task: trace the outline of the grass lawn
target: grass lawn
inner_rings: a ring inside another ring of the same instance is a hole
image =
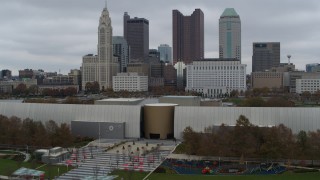
[[[300,180],[304,179],[309,180],[319,180],[320,178],[320,172],[312,173],[292,173],[288,172],[280,175],[261,175],[253,176],[255,175],[249,176],[217,176],[195,175],[187,175],[165,174],[158,174],[154,173],[150,176],[147,178],[150,180],[195,180],[199,179],[204,180]],[[134,173],[127,171],[116,171],[112,173],[115,175],[119,175],[118,180],[122,178],[125,180],[142,180],[147,174],[148,173],[132,172]]]
[[[241,98],[230,98],[225,102],[231,102],[235,104],[237,106],[238,106],[245,100]]]
[[[10,176],[13,172],[21,167],[29,168],[34,169],[38,167],[43,165],[43,164],[28,162],[18,162],[13,160],[7,159],[0,159],[0,175]],[[50,177],[51,179],[58,175],[58,168],[60,176],[63,173],[67,172],[67,168],[66,166],[49,166],[47,165],[37,169],[45,172],[45,178],[46,178]],[[71,170],[70,166],[68,169],[69,170]]]
[[[148,173],[146,172],[142,172],[128,171],[120,170],[116,170],[111,173],[113,175],[118,175],[118,179],[117,177],[116,180],[121,180],[122,177],[125,180],[141,180],[146,176],[147,176]]]
[[[18,154],[20,153],[10,150],[0,150],[0,154]]]

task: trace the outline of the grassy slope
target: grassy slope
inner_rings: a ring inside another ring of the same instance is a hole
[[[7,176],[12,174],[13,172],[21,167],[30,168],[34,169],[44,164],[32,163],[19,163],[15,161],[7,159],[0,159],[0,175],[4,175]],[[67,167],[65,166],[52,166],[50,167],[46,165],[38,169],[38,170],[43,171],[45,171],[46,178],[48,177],[52,178],[58,175],[58,167],[59,169],[59,174],[61,174],[67,172]],[[71,169],[69,166],[69,170]]]
[[[306,173],[304,174],[293,174],[273,175],[269,175],[261,176],[263,175],[257,176],[195,176],[175,175],[169,175],[155,174],[150,177],[149,180],[156,180],[165,179],[167,180],[172,179],[181,180],[179,179],[188,180],[200,179],[207,180],[257,180],[255,179],[262,180],[298,180],[305,179],[312,180],[316,180],[320,179],[320,173]]]

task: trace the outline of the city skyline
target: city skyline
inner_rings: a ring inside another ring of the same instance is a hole
[[[204,12],[205,44],[205,58],[219,58],[219,17],[225,8],[234,8],[241,17],[242,25],[242,63],[247,65],[247,73],[251,72],[252,42],[270,42],[275,41],[281,43],[281,62],[287,62],[286,54],[292,54],[291,62],[295,64],[298,69],[305,69],[305,64],[318,62],[318,48],[320,44],[317,40],[319,36],[314,21],[318,19],[320,6],[319,1],[312,1],[304,2],[296,0],[288,0],[280,2],[273,0],[266,2],[258,2],[251,0],[244,2],[226,1],[212,2],[208,0],[196,1],[181,0],[168,3],[143,0],[133,2],[126,0],[114,1],[108,0],[108,7],[112,21],[114,36],[123,35],[123,13],[127,12],[135,16],[148,19],[150,23],[150,49],[156,48],[161,44],[169,44],[172,48],[172,10],[177,9],[184,14],[190,14],[194,9],[199,8]],[[65,74],[71,69],[79,68],[81,66],[82,56],[89,53],[97,54],[96,49],[97,43],[97,21],[104,6],[104,0],[87,1],[83,0],[71,0],[67,2],[61,0],[51,1],[32,0],[28,1],[18,0],[5,0],[1,2],[0,21],[3,26],[0,31],[0,68],[13,70],[13,75],[18,75],[18,70],[28,68],[61,72]],[[144,7],[150,7],[143,10],[140,4],[144,4]],[[158,10],[153,7],[162,8]]]

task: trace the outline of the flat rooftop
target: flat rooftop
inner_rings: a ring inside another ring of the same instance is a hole
[[[140,101],[144,99],[138,98],[111,98],[107,99],[98,100],[96,101],[111,102],[131,102]]]
[[[199,96],[163,96],[161,97],[168,98],[196,98]]]

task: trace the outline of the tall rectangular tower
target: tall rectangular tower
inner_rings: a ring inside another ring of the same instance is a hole
[[[136,18],[130,18],[130,17],[127,12],[124,15],[124,36],[128,43],[130,47],[131,54],[130,56],[131,60],[136,61],[143,61],[148,57],[149,49],[149,22],[147,19],[134,17]]]
[[[280,64],[280,42],[255,42],[257,43],[253,43],[253,47],[252,64],[252,72],[259,72],[267,70],[272,68],[273,67],[278,67]]]
[[[167,62],[171,63],[172,65],[172,51],[170,46],[166,44],[160,44],[162,45],[158,46],[158,50],[160,53],[160,61]]]
[[[130,49],[127,42],[124,37],[120,36],[114,36],[112,37],[113,45],[113,55],[117,56],[119,61],[119,67],[120,72],[127,72],[127,65],[129,62],[130,53]]]
[[[107,7],[105,7],[102,12],[99,22],[98,31],[98,82],[100,86],[102,89],[111,88],[112,86],[112,76],[117,74],[116,73],[118,72],[113,72],[114,70],[113,66],[114,62],[113,52],[112,45],[112,30],[111,21]]]
[[[233,8],[226,8],[220,17],[219,22],[219,57],[222,58],[235,58],[241,61],[241,24],[240,17]]]
[[[96,81],[99,83],[101,90],[113,87],[112,86],[112,76],[116,75],[118,71],[118,63],[114,60],[117,59],[113,56],[112,37],[112,32],[111,19],[108,11],[106,6],[102,12],[99,20],[98,33],[98,55],[93,57],[93,53],[83,57],[82,66],[82,83],[83,89],[85,89],[86,83]]]
[[[123,31],[123,35],[126,40],[127,40],[127,22],[130,18],[129,14],[126,12],[125,11],[123,18],[123,29],[124,27]]]
[[[172,18],[173,28],[173,63],[180,61],[184,62],[186,64],[190,64],[193,60],[198,59],[204,59],[204,15],[201,9],[195,9],[191,16],[185,16],[177,10],[173,10]]]

